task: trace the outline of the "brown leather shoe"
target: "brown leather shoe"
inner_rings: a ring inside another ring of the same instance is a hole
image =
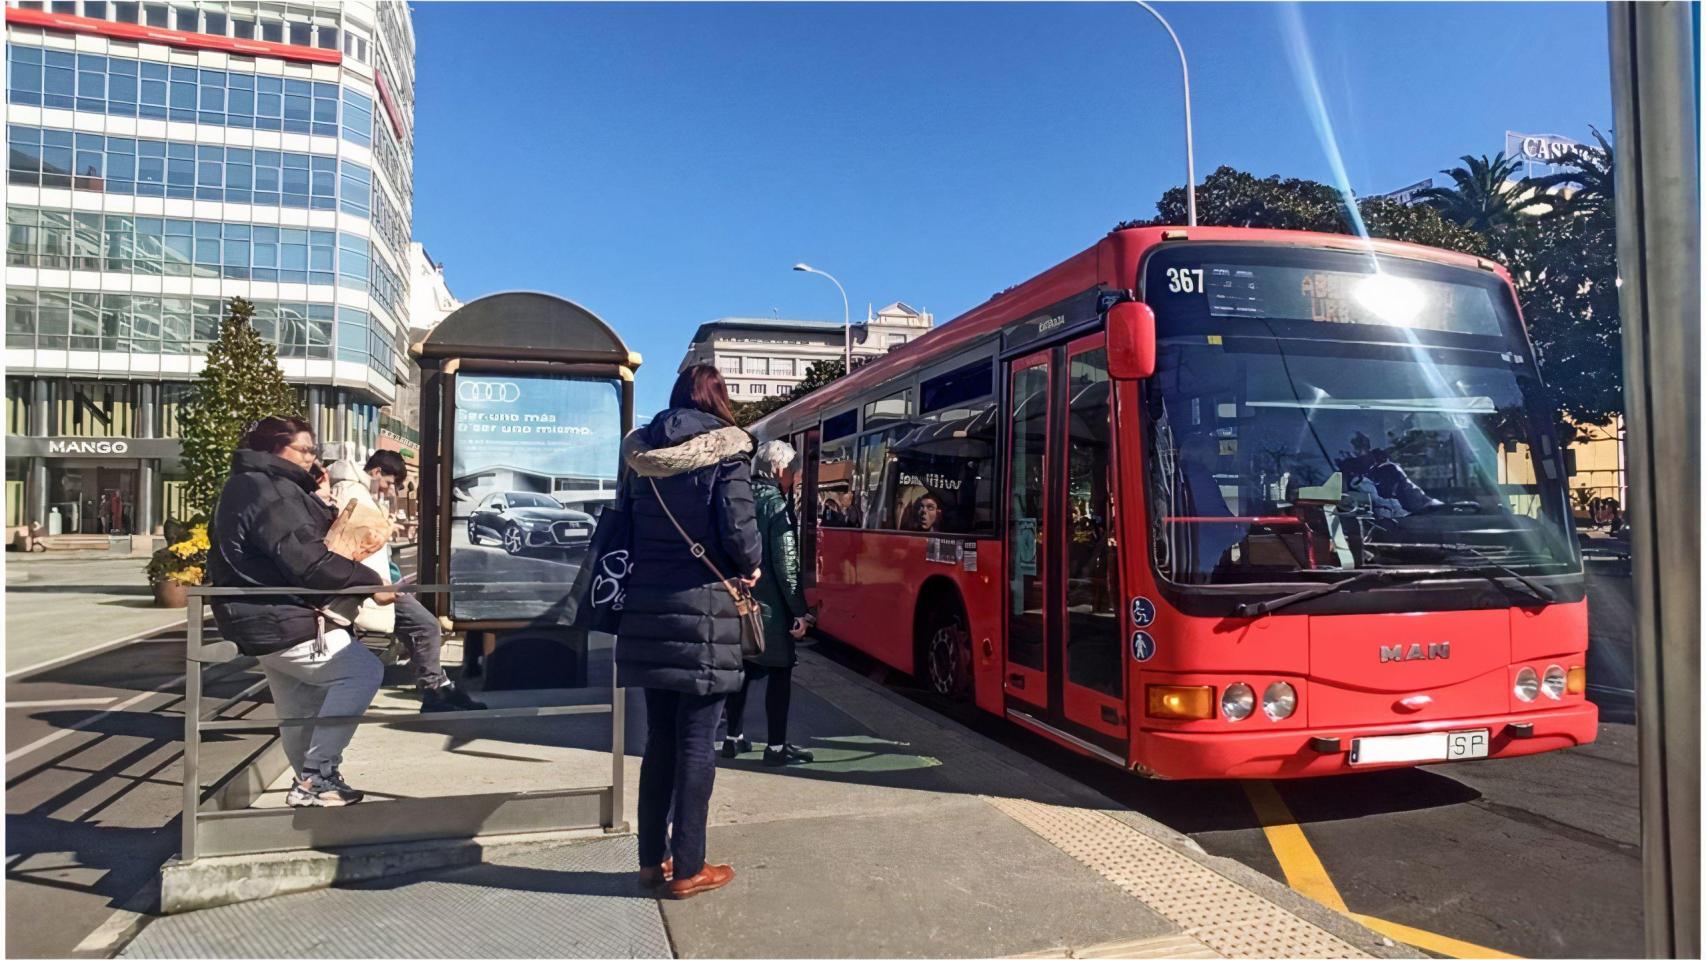
[[[642,867],[639,871],[639,880],[642,885],[653,886],[662,884],[672,879],[673,873],[673,858],[666,858],[661,865],[654,867]]]
[[[671,880],[667,885],[667,892],[673,899],[683,899],[727,885],[734,878],[735,872],[731,866],[724,864],[706,864],[698,874],[688,878]]]

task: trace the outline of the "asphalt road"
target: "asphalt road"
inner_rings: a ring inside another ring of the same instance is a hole
[[[6,954],[15,957],[105,955],[108,939],[125,917],[120,908],[148,903],[157,896],[159,867],[178,850],[181,788],[184,657],[183,633],[133,643],[6,684]],[[259,735],[210,738],[203,745],[204,784],[239,764],[265,742]],[[207,667],[204,710],[261,679],[249,660]],[[241,717],[258,706],[242,702],[225,716]]]
[[[1602,710],[1598,740],[1584,747],[1509,760],[1441,764],[1405,770],[1273,783],[1273,789],[1232,782],[1168,782],[1145,780],[1070,752],[977,709],[943,703],[904,680],[895,684],[915,698],[1193,838],[1212,854],[1234,858],[1325,902],[1338,898],[1347,911],[1397,926],[1385,933],[1442,956],[1488,956],[1493,951],[1529,957],[1610,957],[1643,955],[1636,736],[1634,722],[1627,576],[1590,576],[1590,677],[1602,677],[1589,691]],[[886,672],[872,661],[838,644],[822,643],[818,651],[875,674]]]
[[[1603,684],[1589,690],[1603,709],[1599,741],[1586,747],[1532,757],[1276,784],[1265,808],[1247,784],[1150,782],[1081,758],[989,715],[937,703],[921,691],[897,684],[922,701],[1192,837],[1211,852],[1239,860],[1320,898],[1340,898],[1346,910],[1392,925],[1441,955],[1634,956],[1642,953],[1635,734],[1624,691]],[[182,718],[182,635],[145,640],[7,683],[7,956],[62,956],[114,947],[132,908],[148,904],[161,864],[177,850]],[[1628,662],[1627,579],[1590,579],[1594,657],[1589,663]],[[231,737],[204,744],[204,783],[235,766],[260,745],[260,737]],[[241,662],[210,668],[206,708],[260,677]],[[825,643],[818,650],[856,666],[873,665],[846,647]],[[1273,829],[1275,812],[1297,827]],[[268,707],[243,703],[231,715]]]

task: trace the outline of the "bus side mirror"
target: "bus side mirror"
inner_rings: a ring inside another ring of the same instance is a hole
[[[1114,379],[1125,380],[1146,379],[1154,373],[1156,361],[1155,317],[1152,308],[1144,302],[1126,301],[1114,305],[1108,310],[1106,327],[1109,373]]]

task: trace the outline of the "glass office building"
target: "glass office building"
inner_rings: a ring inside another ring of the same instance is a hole
[[[8,183],[6,194],[6,523],[11,532],[38,522],[47,534],[147,533],[185,512],[178,454],[182,408],[230,297],[246,297],[320,436],[341,456],[364,457],[379,446],[380,414],[407,378],[408,249],[412,206],[413,34],[408,8],[395,0],[296,2],[9,2],[6,13]]]

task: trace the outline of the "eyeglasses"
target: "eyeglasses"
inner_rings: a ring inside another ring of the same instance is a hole
[[[317,459],[321,457],[322,451],[321,445],[317,444],[302,445],[298,444],[292,444],[288,448],[306,456],[311,456]]]

